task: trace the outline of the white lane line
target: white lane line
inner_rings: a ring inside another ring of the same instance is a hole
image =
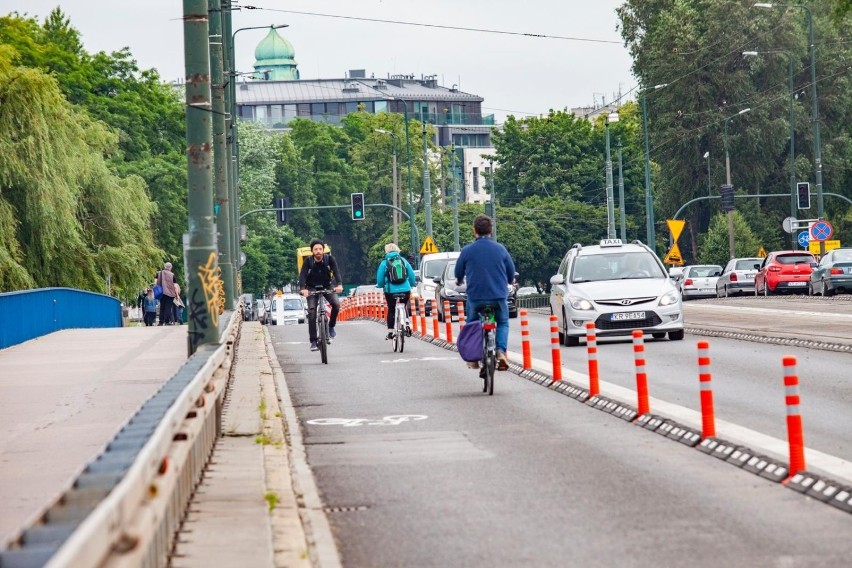
[[[852,319],[852,314],[848,314],[832,312],[825,312],[763,308],[739,306],[726,306],[706,304],[698,306],[692,306],[688,309],[700,310],[705,309],[722,311],[741,312],[748,312],[775,315],[781,314],[786,315],[800,315],[820,317],[835,317],[847,319]]]

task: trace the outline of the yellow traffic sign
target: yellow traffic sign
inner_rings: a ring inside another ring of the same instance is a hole
[[[827,252],[831,250],[836,249],[841,247],[841,240],[828,240],[824,241],[825,246],[825,251]],[[813,254],[820,254],[820,242],[812,240],[809,243],[809,251]]]
[[[672,236],[672,241],[676,243],[685,225],[685,220],[669,219],[666,221]]]
[[[435,253],[439,252],[439,250],[430,236],[426,236],[425,240],[424,240],[419,252],[422,254],[428,254]]]
[[[767,257],[767,253],[764,247],[762,246],[761,245],[757,254],[757,257],[761,258],[765,258]]]
[[[673,265],[678,266],[683,266],[683,261],[682,256],[678,246],[676,242],[675,242],[664,259],[664,263]]]

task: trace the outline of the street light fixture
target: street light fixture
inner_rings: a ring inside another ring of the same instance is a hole
[[[743,56],[748,57],[753,57],[763,54],[786,54],[788,65],[789,110],[790,144],[789,150],[790,172],[790,195],[791,217],[796,219],[797,213],[797,192],[795,158],[795,128],[794,101],[795,95],[793,81],[793,56],[790,52],[783,50],[768,50],[764,51],[747,51],[743,52]],[[791,230],[791,247],[794,242],[794,235]]]
[[[397,139],[397,135],[393,132],[386,130],[376,128],[375,132],[388,135],[392,137],[392,174],[393,178],[392,183],[392,205],[396,208],[399,207],[399,198],[397,182],[397,151],[396,147]],[[396,209],[392,210],[393,228],[393,242],[398,244],[398,235],[399,213]]]
[[[710,152],[706,151],[703,156],[704,159],[707,160],[708,180],[708,196],[712,195],[711,175],[710,164]]]
[[[642,114],[645,149],[644,157],[645,165],[645,189],[646,211],[646,220],[647,244],[656,252],[654,220],[654,211],[650,172],[649,143],[649,138],[647,124],[647,92],[657,90],[665,87],[669,84],[665,83],[645,89],[641,92],[642,98]]]
[[[605,166],[606,172],[606,188],[607,210],[607,239],[616,239],[614,208],[614,201],[613,178],[611,154],[609,124],[618,122],[619,116],[617,111],[613,110],[607,117],[605,128],[606,150],[606,162]]]
[[[723,139],[725,151],[726,181],[727,185],[731,187],[731,175],[727,133],[728,123],[733,119],[750,111],[750,108],[746,108],[731,116],[724,119]],[[728,217],[729,249],[730,258],[734,258],[735,254],[733,215],[734,211],[731,209],[727,211]]]
[[[824,217],[823,198],[822,169],[819,112],[817,93],[815,50],[815,45],[812,12],[806,5],[793,4],[755,3],[753,7],[770,9],[777,8],[797,8],[806,10],[808,26],[808,36],[811,78],[812,102],[812,124],[814,140],[814,160],[817,201],[817,215],[820,220]],[[824,243],[820,243],[820,255],[825,254]]]

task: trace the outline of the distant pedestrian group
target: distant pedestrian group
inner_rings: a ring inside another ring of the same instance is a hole
[[[144,324],[151,327],[157,323],[157,316],[159,312],[159,320],[158,325],[180,325],[183,320],[185,305],[181,298],[181,289],[172,271],[172,264],[167,262],[164,266],[163,270],[159,271],[151,287],[146,288],[137,299],[137,307],[142,310]],[[155,291],[158,287],[160,294],[158,298]]]

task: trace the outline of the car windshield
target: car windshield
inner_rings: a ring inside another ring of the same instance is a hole
[[[631,252],[633,253],[614,254],[581,255],[574,261],[571,282],[590,282],[621,279],[668,278],[651,254],[644,252]]]
[[[428,261],[425,265],[421,267],[421,270],[425,270],[425,274],[424,279],[431,279],[442,276],[446,267],[449,262],[449,259],[445,259],[441,260],[434,260]]]
[[[799,254],[792,254],[788,255],[780,255],[776,257],[777,263],[788,265],[792,265],[802,263],[809,263],[814,261],[814,259],[811,255]]]
[[[734,270],[756,270],[755,265],[757,264],[759,265],[762,261],[758,257],[753,259],[745,259],[737,261]]]
[[[303,309],[301,300],[297,299],[288,299],[284,301],[284,310],[299,310]]]
[[[852,250],[845,250],[843,251],[836,251],[833,256],[834,262],[847,262],[852,261]]]
[[[694,266],[689,269],[689,276],[695,278],[716,276],[721,273],[721,266]]]

